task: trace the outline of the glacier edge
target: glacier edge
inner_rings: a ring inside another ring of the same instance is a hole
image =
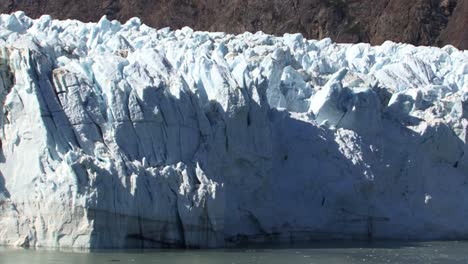
[[[441,49],[388,42],[374,47],[367,44],[337,44],[329,40],[306,40],[299,33],[275,37],[261,33],[236,35],[192,31],[189,27],[177,30],[148,28],[135,17],[124,24],[103,18],[97,23],[53,20],[49,15],[34,20],[18,12],[0,16],[0,99],[2,103],[0,123],[0,244],[27,247],[121,248],[128,247],[219,247],[246,243],[306,241],[316,239],[465,239],[468,235],[468,105],[468,52],[448,46]]]

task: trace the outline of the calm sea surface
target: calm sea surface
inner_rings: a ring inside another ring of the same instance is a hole
[[[185,251],[175,250],[163,250],[141,251],[130,250],[120,251],[95,251],[89,252],[45,250],[28,250],[5,248],[0,248],[0,264],[40,264],[60,263],[75,264],[128,263],[201,264],[223,264],[266,263],[270,264],[281,263],[289,264],[354,263],[407,263],[411,264],[424,263],[437,263],[452,264],[463,263],[468,264],[468,242],[426,242],[410,243],[391,242],[365,243],[339,242],[333,243],[328,242],[324,243],[317,243],[301,246],[294,246],[283,248],[276,247],[231,249],[227,250],[189,250]]]

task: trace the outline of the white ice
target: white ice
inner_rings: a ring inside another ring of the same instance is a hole
[[[395,239],[467,239],[468,226],[468,53],[449,46],[443,48],[423,47],[386,42],[381,46],[338,44],[329,39],[307,40],[299,34],[289,34],[279,37],[258,33],[231,34],[150,28],[135,18],[124,24],[103,18],[97,23],[52,20],[48,15],[35,20],[18,13],[0,16],[0,193],[0,244],[37,247],[215,247],[254,242],[290,242],[314,239],[368,238]]]

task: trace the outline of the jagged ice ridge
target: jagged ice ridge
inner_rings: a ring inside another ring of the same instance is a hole
[[[37,247],[218,247],[242,243],[306,241],[312,239],[365,239],[370,238],[413,239],[468,238],[468,232],[468,53],[449,46],[443,48],[423,47],[387,42],[380,46],[337,44],[328,39],[307,41],[299,33],[275,37],[261,33],[234,35],[222,33],[195,32],[188,28],[174,31],[147,27],[135,18],[123,24],[103,18],[97,23],[52,20],[49,15],[33,20],[19,12],[0,16],[0,181],[0,244]]]

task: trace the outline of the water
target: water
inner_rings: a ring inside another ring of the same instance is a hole
[[[5,248],[0,248],[0,264],[46,264],[64,263],[68,264],[135,263],[145,264],[150,263],[173,264],[241,264],[254,263],[283,264],[362,263],[407,263],[411,264],[424,263],[441,263],[446,264],[468,263],[468,242],[436,242],[414,243],[381,242],[372,244],[364,243],[336,243],[326,242],[286,248],[254,248],[219,250],[190,250],[184,251],[174,250],[128,251],[104,251],[82,252],[47,250],[28,250]]]

